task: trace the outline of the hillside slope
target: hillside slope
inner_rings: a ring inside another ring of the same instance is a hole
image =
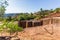
[[[19,36],[21,40],[60,40],[60,26],[59,28],[60,25],[56,24],[57,25],[54,24],[50,24],[52,25],[48,25],[36,27],[26,28],[23,30],[25,31],[19,32]],[[53,35],[51,35],[52,31],[52,26],[53,28]],[[43,29],[46,28],[48,30]]]

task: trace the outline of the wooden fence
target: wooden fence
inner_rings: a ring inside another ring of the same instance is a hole
[[[58,24],[60,23],[60,17],[54,17],[52,18],[46,18],[38,20],[28,20],[20,21],[19,20],[18,25],[24,28],[31,27],[40,26],[53,24],[59,23]]]

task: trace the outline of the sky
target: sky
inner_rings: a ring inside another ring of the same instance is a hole
[[[24,13],[29,12],[29,13],[32,12],[36,12],[40,10],[40,8],[47,9],[54,9],[58,7],[60,7],[60,0],[8,0],[8,4],[9,4],[6,8],[5,14],[6,13],[19,13],[24,12],[22,13],[26,12]]]

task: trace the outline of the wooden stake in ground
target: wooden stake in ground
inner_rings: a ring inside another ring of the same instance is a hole
[[[53,29],[54,30],[53,25],[52,24],[51,29],[52,27],[52,32],[50,32],[45,28],[44,28],[49,34],[53,35],[54,33]],[[52,19],[52,17],[50,21],[49,20],[49,25],[51,25]]]

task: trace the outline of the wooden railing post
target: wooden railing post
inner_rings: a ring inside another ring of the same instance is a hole
[[[34,28],[34,21],[32,21],[32,25]]]
[[[26,29],[28,26],[28,22],[26,20]]]

